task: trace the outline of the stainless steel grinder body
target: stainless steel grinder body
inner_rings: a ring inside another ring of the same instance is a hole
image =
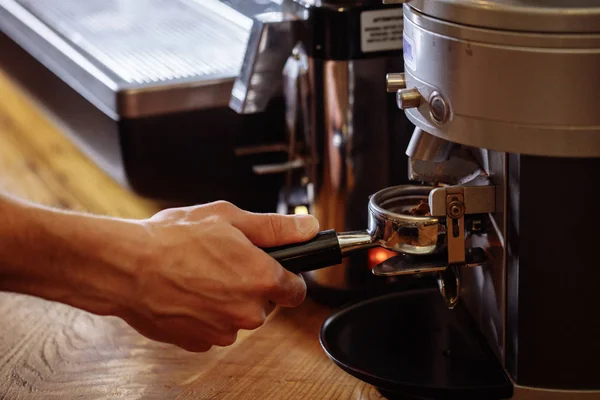
[[[437,0],[411,0],[404,5],[404,51],[406,88],[397,92],[398,105],[418,128],[420,137],[432,137],[469,147],[496,186],[497,211],[490,215],[496,229],[481,240],[492,256],[483,268],[465,269],[462,274],[463,299],[515,385],[514,398],[572,399],[600,397],[600,343],[600,327],[595,321],[600,302],[596,283],[600,278],[596,246],[598,235],[593,211],[600,201],[594,182],[600,171],[600,2],[594,0],[558,1],[544,4],[530,0],[488,2]],[[419,177],[420,167],[411,160],[413,177]]]
[[[242,71],[234,86],[231,107],[242,114],[261,111],[278,90],[282,90],[287,103],[288,143],[284,150],[288,152],[289,162],[274,166],[258,166],[257,173],[287,173],[287,185],[282,196],[282,212],[294,212],[304,204],[319,219],[322,228],[343,231],[362,229],[367,224],[369,195],[388,186],[407,182],[407,160],[403,152],[413,127],[396,109],[393,95],[385,93],[385,81],[380,78],[390,71],[402,67],[402,7],[382,5],[379,0],[357,1],[295,1],[284,1],[280,12],[256,16]],[[361,253],[348,258],[339,266],[306,273],[306,279],[316,287],[335,292],[361,290],[371,281],[379,284],[382,280],[373,278],[368,268],[368,253]]]

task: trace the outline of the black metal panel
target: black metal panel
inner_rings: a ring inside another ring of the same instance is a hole
[[[508,242],[514,257],[509,258],[508,298],[509,302],[508,325],[510,342],[509,353],[509,367],[519,385],[559,389],[600,389],[600,325],[597,317],[600,306],[600,293],[597,286],[600,281],[600,265],[597,246],[600,238],[595,207],[600,206],[600,193],[595,186],[600,169],[600,159],[563,159],[512,155],[509,159],[509,203],[515,220],[511,221],[508,232]]]
[[[391,57],[402,58],[402,50],[394,50],[371,52],[366,53],[361,50],[361,14],[366,11],[385,10],[397,9],[402,7],[397,5],[390,6],[379,3],[363,3],[350,5],[344,4],[346,6],[334,7],[330,5],[321,7],[307,7],[308,17],[298,33],[299,38],[305,43],[308,55],[316,59],[342,61],[368,58]]]
[[[150,197],[176,199],[198,202],[228,200],[243,208],[263,212],[275,212],[279,190],[283,184],[283,175],[257,176],[252,169],[253,165],[285,161],[287,155],[283,153],[251,155],[240,157],[235,155],[236,147],[265,143],[281,142],[283,110],[275,105],[278,110],[269,109],[269,119],[263,114],[243,116],[225,108],[206,110],[173,115],[121,121],[119,125],[125,170],[131,185],[137,192]]]

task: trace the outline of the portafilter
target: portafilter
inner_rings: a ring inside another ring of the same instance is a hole
[[[429,255],[438,253],[445,248],[444,236],[446,232],[445,220],[427,215],[419,215],[415,210],[422,204],[427,204],[429,194],[433,187],[403,185],[384,189],[371,196],[368,205],[369,218],[367,230],[340,233],[330,230],[320,232],[310,241],[278,247],[263,249],[273,257],[286,269],[295,273],[301,273],[340,264],[343,258],[353,252],[374,247],[381,247],[395,252],[412,255]]]

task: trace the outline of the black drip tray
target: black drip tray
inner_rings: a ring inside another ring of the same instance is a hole
[[[382,393],[391,399],[415,398],[420,399],[504,399],[512,397],[513,388],[501,365],[481,334],[468,313],[460,304],[453,310],[448,309],[436,288],[396,293],[361,302],[336,313],[326,320],[321,331],[321,343],[328,356],[343,369],[352,375],[379,388]]]

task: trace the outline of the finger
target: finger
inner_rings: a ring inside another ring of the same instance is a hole
[[[207,215],[218,216],[227,221],[242,232],[254,245],[264,247],[271,247],[310,240],[315,236],[319,229],[319,221],[312,215],[297,215],[263,214],[247,212],[226,201],[219,201],[200,206],[177,209],[178,213],[185,213],[193,219],[201,218]]]
[[[125,322],[141,335],[153,341],[176,346],[190,352],[201,353],[209,351],[212,347],[214,345],[203,340],[197,336],[192,337],[188,335],[183,336],[173,334],[172,330],[165,330],[164,328],[160,327],[153,321],[149,319],[131,314],[123,317],[122,318]]]
[[[265,316],[268,317],[272,314],[275,309],[277,305],[274,301],[269,300],[266,305],[265,308]]]
[[[270,308],[266,304],[262,304],[258,298],[254,300],[249,300],[244,304],[236,306],[235,310],[229,310],[228,313],[230,316],[234,329],[237,330],[241,329],[246,330],[254,330],[259,328],[264,324]]]
[[[255,287],[265,300],[270,301],[285,307],[295,307],[301,304],[305,300],[307,287],[305,282],[301,275],[292,273],[279,264],[276,260],[257,247],[251,246],[246,252],[245,261],[252,271],[256,271],[255,275]]]
[[[289,215],[248,213],[240,210],[238,213],[232,213],[230,223],[244,233],[253,244],[262,247],[271,247],[310,240],[316,235],[319,230],[319,225],[318,221],[314,216],[308,215]]]
[[[195,318],[179,316],[174,317],[166,317],[158,319],[155,323],[158,328],[166,335],[167,341],[185,349],[201,348],[206,344],[222,347],[226,347],[234,344],[237,339],[237,329],[230,329],[225,327],[222,329],[217,330],[198,322]]]
[[[282,271],[279,279],[279,283],[268,292],[269,300],[283,307],[296,307],[303,303],[306,297],[307,286],[301,275],[294,274],[286,270],[277,263],[277,267]]]
[[[225,326],[221,329],[217,329],[199,324],[195,318],[187,317],[166,317],[154,319],[146,317],[133,313],[120,317],[129,325],[140,334],[149,339],[154,341],[177,346],[187,351],[200,353],[209,351],[214,346],[225,347],[234,343],[237,338],[237,330]]]
[[[176,346],[186,351],[196,353],[203,353],[207,352],[212,349],[213,345],[211,344],[200,341],[197,338],[191,339],[180,342],[169,343]]]

